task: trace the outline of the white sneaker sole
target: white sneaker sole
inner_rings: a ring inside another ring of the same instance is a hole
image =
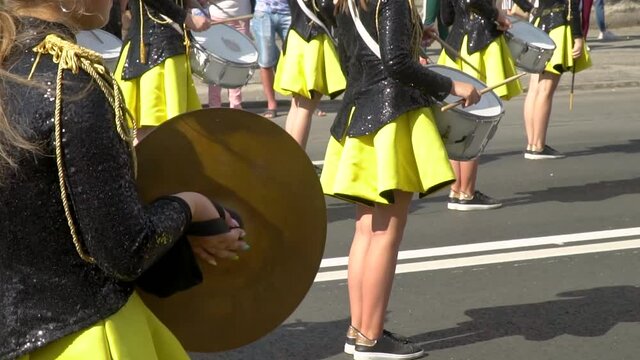
[[[502,207],[502,204],[483,205],[477,204],[478,205],[456,204],[448,204],[448,209],[452,210],[465,211],[485,210],[496,209]]]
[[[410,354],[399,354],[379,353],[359,352],[355,351],[353,355],[355,360],[378,360],[411,359],[421,358],[424,354],[424,350],[420,350],[422,351],[416,353]]]
[[[567,156],[565,155],[541,155],[525,153],[524,156],[525,159],[535,160],[552,159],[559,159],[564,158]]]
[[[344,348],[344,353],[351,355],[353,355],[355,352],[355,345],[353,345],[345,343]]]

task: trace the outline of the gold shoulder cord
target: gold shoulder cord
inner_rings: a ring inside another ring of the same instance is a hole
[[[54,121],[56,166],[58,171],[59,184],[64,211],[76,250],[82,259],[90,263],[96,263],[94,259],[85,252],[79,238],[70,207],[69,195],[67,191],[62,150],[62,102],[63,70],[69,70],[78,75],[80,68],[89,74],[102,90],[114,111],[116,128],[119,135],[129,145],[135,173],[136,169],[135,153],[133,143],[136,136],[136,125],[131,114],[126,109],[121,91],[108,70],[107,71],[99,54],[53,35],[48,35],[43,42],[33,49],[37,56],[28,79],[31,79],[42,54],[53,56],[53,60],[58,66],[56,81],[56,91]]]

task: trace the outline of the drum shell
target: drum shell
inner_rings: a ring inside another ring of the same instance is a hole
[[[555,49],[555,44],[551,38],[545,32],[526,22],[514,17],[509,16],[509,19],[512,23],[512,28],[505,32],[505,37],[516,66],[525,71],[531,73],[542,73],[552,56]],[[532,38],[545,39],[549,47],[546,48],[530,43],[518,36],[516,32],[520,32],[521,37],[528,30]]]
[[[450,159],[460,161],[467,161],[477,158],[484,150],[489,141],[493,138],[504,111],[500,115],[492,117],[480,117],[455,109],[442,112],[439,107],[435,107],[433,111],[436,121],[439,133],[440,133]]]
[[[460,161],[472,160],[480,155],[497,130],[499,122],[504,114],[504,108],[501,100],[494,92],[483,94],[480,102],[466,110],[460,106],[447,111],[441,111],[441,106],[457,101],[459,98],[452,95],[448,96],[445,100],[432,108],[438,130],[441,136],[450,159]],[[426,65],[429,69],[457,81],[461,81],[470,83],[479,89],[487,87],[484,83],[458,70],[440,65]],[[498,109],[489,115],[482,115],[472,112],[474,107],[487,106]]]
[[[258,53],[251,39],[231,26],[224,24],[218,24],[201,33],[191,33],[190,62],[192,73],[206,83],[218,85],[225,88],[239,88],[247,84],[253,75],[254,69],[257,68]]]
[[[192,73],[204,82],[208,84],[215,84],[225,88],[239,88],[246,85],[253,75],[254,69],[254,64],[245,64],[232,62],[221,58],[203,48],[201,45],[196,43],[191,45],[190,54],[190,62]]]

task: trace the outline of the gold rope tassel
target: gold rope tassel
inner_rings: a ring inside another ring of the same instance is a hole
[[[116,130],[119,135],[127,144],[130,150],[135,173],[136,169],[135,152],[133,144],[136,134],[136,127],[131,114],[126,108],[122,94],[118,86],[104,66],[101,56],[97,53],[60,38],[55,35],[48,35],[43,42],[33,49],[37,56],[31,71],[33,74],[42,54],[52,55],[54,62],[58,64],[58,68],[56,80],[56,91],[54,121],[54,131],[56,163],[58,174],[60,192],[66,218],[77,253],[86,262],[95,263],[95,259],[88,255],[81,243],[72,213],[64,169],[64,163],[62,145],[62,104],[63,76],[64,70],[69,70],[77,75],[81,69],[90,75],[102,91],[114,110]]]

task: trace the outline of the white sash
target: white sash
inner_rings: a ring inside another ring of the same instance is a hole
[[[347,0],[351,16],[354,22],[356,29],[365,43],[375,55],[379,58],[381,58],[380,48],[378,44],[368,32],[362,23],[360,19],[359,13],[357,5],[354,0]]]

